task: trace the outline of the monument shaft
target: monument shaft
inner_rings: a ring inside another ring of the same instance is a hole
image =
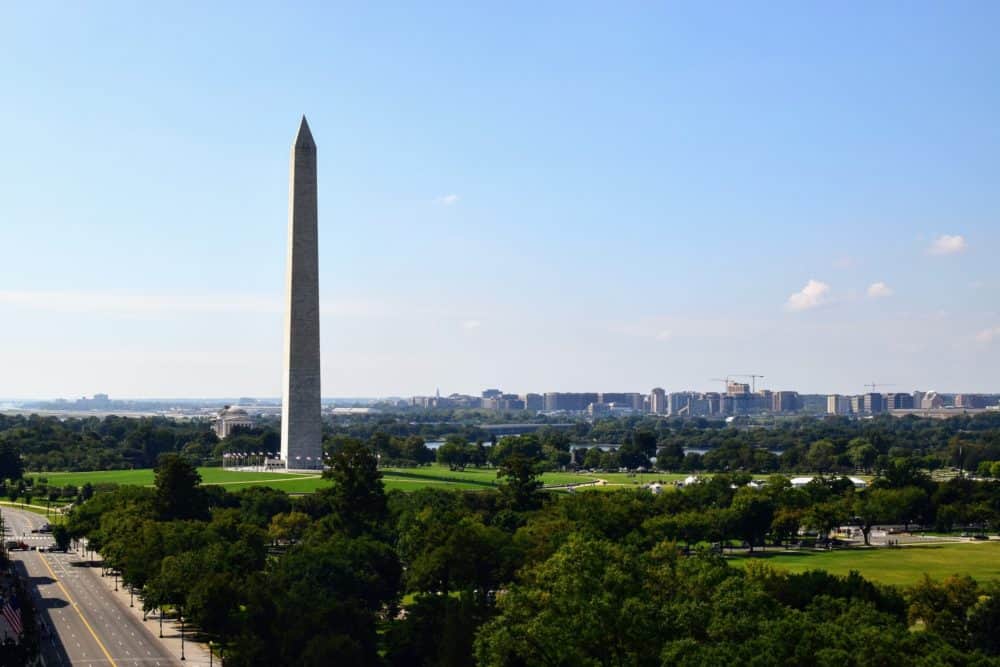
[[[290,170],[288,239],[286,275],[286,302],[282,416],[281,455],[287,468],[320,468],[322,464],[322,432],[320,367],[318,253],[317,152],[307,121],[304,116],[291,151]]]

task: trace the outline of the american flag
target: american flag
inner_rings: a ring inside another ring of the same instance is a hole
[[[21,610],[16,595],[12,595],[3,601],[3,605],[0,611],[16,635],[21,635],[23,631],[21,619]]]

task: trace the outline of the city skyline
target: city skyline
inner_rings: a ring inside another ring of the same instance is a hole
[[[724,16],[692,6],[666,9],[513,6],[502,16],[480,8],[245,10],[234,27],[230,7],[164,9],[160,22],[136,21],[132,8],[10,8],[2,40],[12,67],[0,72],[0,86],[18,93],[18,104],[0,105],[6,160],[0,167],[0,234],[15,241],[0,268],[0,344],[4,352],[0,396],[35,399],[106,392],[132,396],[280,395],[285,151],[288,121],[306,111],[329,147],[320,158],[322,214],[343,224],[320,241],[328,271],[322,279],[322,383],[330,396],[427,395],[438,385],[469,393],[486,384],[572,391],[582,387],[715,389],[712,379],[728,368],[765,373],[769,388],[856,395],[870,381],[948,392],[989,393],[1000,370],[1000,284],[991,264],[1000,244],[999,135],[991,131],[1000,103],[993,77],[1000,51],[989,30],[1000,9],[921,6],[900,11],[735,7]]]

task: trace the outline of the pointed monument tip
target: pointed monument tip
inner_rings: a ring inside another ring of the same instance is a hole
[[[303,115],[300,124],[295,140],[294,144],[296,148],[315,148],[315,144],[307,121],[305,115]]]

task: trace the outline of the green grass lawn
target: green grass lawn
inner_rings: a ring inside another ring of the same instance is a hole
[[[843,575],[855,570],[868,579],[887,584],[906,586],[916,583],[926,574],[939,579],[956,574],[969,575],[980,581],[1000,578],[1000,541],[917,545],[898,548],[852,549],[824,552],[803,551],[794,553],[778,552],[755,555],[753,559],[765,561],[776,568],[797,572],[816,569],[822,569],[834,574]],[[730,559],[733,564],[742,565],[752,557],[740,555]]]
[[[495,468],[470,468],[460,471],[452,471],[447,466],[436,464],[413,468],[383,468],[382,472],[386,488],[410,491],[428,487],[475,490],[495,487],[498,482]],[[268,486],[294,493],[310,493],[329,484],[317,474],[231,471],[216,467],[203,467],[199,469],[204,484],[220,485],[233,490],[254,486]],[[553,487],[587,483],[603,478],[609,484],[601,490],[611,490],[658,481],[669,484],[687,477],[687,473],[651,473],[635,474],[615,472],[597,473],[546,472],[540,477],[545,487]],[[58,486],[108,483],[151,486],[154,480],[152,469],[57,473],[27,473],[33,477],[46,477],[49,485]]]
[[[452,471],[446,466],[434,465],[415,468],[386,468],[382,470],[384,483],[387,489],[398,489],[410,491],[427,487],[476,490],[495,487],[498,482],[495,469],[477,469],[471,468],[461,471]],[[232,490],[254,486],[268,486],[294,493],[305,493],[312,492],[329,484],[317,474],[285,473],[266,473],[225,470],[215,467],[203,467],[198,469],[204,484],[220,485]],[[40,473],[28,473],[32,477],[45,477],[48,484],[54,486],[114,483],[118,484],[151,486],[154,481],[153,471],[149,469],[62,473],[58,472]],[[594,476],[569,473],[545,473],[541,479],[546,486],[553,486],[594,481]]]
[[[49,485],[62,486],[68,484],[80,486],[87,483],[95,484],[110,483],[129,485],[152,485],[154,481],[153,469],[139,469],[137,470],[124,470],[64,473],[28,473],[33,477],[46,477]],[[203,467],[198,469],[204,484],[235,485],[254,484],[263,482],[286,483],[316,477],[316,475],[246,472],[225,470],[215,467]]]

